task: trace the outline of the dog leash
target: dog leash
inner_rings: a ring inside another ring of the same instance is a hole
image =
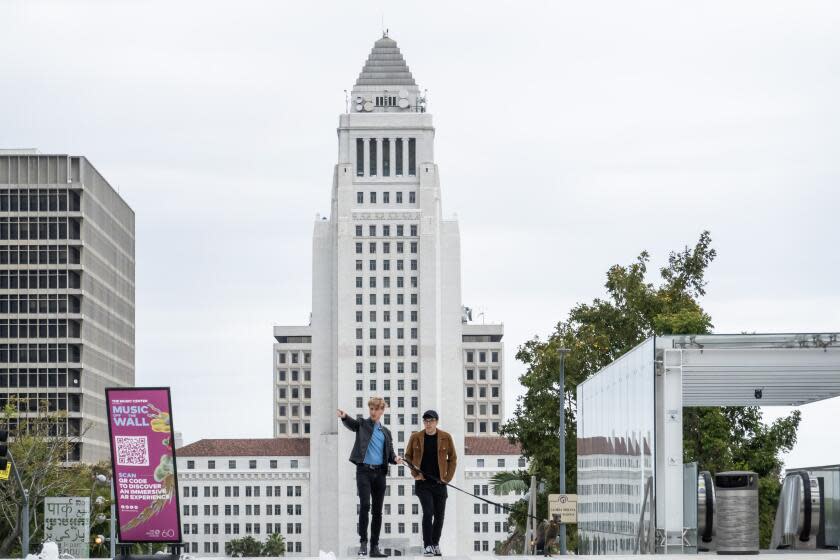
[[[438,477],[428,474],[412,463],[407,459],[403,457],[403,461],[407,464],[412,471],[418,472],[428,479],[441,483],[467,495],[500,508],[508,512],[513,512],[514,509],[504,504],[497,503],[476,494],[460,488],[449,482],[444,481]],[[526,513],[526,517],[533,519],[540,523],[544,521],[535,516],[530,515]]]

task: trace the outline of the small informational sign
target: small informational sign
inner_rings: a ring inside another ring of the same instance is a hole
[[[175,449],[169,388],[109,388],[106,393],[112,465],[119,539],[121,543],[181,543]]]
[[[549,515],[555,518],[558,518],[560,523],[569,524],[577,523],[577,494],[550,494],[548,498],[548,503]]]
[[[53,540],[58,546],[60,554],[69,554],[76,558],[89,558],[90,508],[90,497],[45,497],[44,502],[44,531],[45,539]]]
[[[11,462],[7,462],[6,468],[2,470],[0,470],[0,480],[7,480],[10,478],[11,468]]]

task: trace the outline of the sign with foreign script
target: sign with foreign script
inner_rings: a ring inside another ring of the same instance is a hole
[[[118,533],[120,543],[181,543],[181,536],[173,423],[169,388],[108,388],[106,394]]]
[[[569,524],[577,523],[577,494],[550,494],[548,498],[548,503],[549,515],[553,517],[558,518],[560,523]]]
[[[44,502],[44,532],[45,540],[53,540],[58,546],[59,553],[69,554],[76,558],[88,558],[90,547],[89,541],[90,527],[90,497],[45,497]]]

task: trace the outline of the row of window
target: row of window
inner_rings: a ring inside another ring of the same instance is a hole
[[[368,243],[368,251],[371,255],[377,253],[377,246],[381,246],[383,253],[390,254],[392,242],[388,241],[382,241],[380,242],[372,241]],[[394,243],[396,253],[401,254],[405,253],[405,242],[399,241]],[[410,252],[415,255],[418,251],[418,241],[411,241],[409,245]],[[355,242],[355,254],[363,254],[364,242]]]
[[[378,331],[376,327],[368,327],[368,339],[373,340],[377,339],[377,333]],[[402,326],[395,329],[395,334],[397,339],[405,339],[405,330]],[[382,330],[382,335],[384,339],[391,339],[391,327],[384,327]],[[413,339],[418,339],[418,327],[411,327],[409,330],[410,338]],[[357,340],[363,339],[364,329],[362,328],[355,328],[355,336]]]
[[[391,289],[391,276],[384,276],[382,279],[382,283],[381,287],[384,289]],[[368,276],[368,287],[373,289],[377,288],[377,276]],[[405,286],[404,276],[396,276],[396,288],[404,288]],[[410,276],[410,288],[418,288],[418,276]],[[355,284],[356,288],[363,288],[363,277],[357,275]],[[357,314],[357,321],[361,321],[361,316]]]
[[[471,368],[465,371],[466,375],[465,376],[467,381],[471,381],[475,380],[475,370]],[[478,380],[487,380],[487,369],[479,369]],[[499,380],[499,369],[492,369],[490,377],[491,380]]]
[[[17,408],[18,412],[36,412],[46,407],[49,411],[56,411],[81,412],[81,395],[72,393],[60,392],[58,393],[10,393],[0,394],[0,409],[10,405],[13,408]]]
[[[377,322],[378,314],[376,310],[370,310],[368,316],[368,322]],[[391,322],[391,314],[390,310],[384,310],[382,313],[382,322]],[[410,310],[409,317],[410,322],[418,322],[418,310]],[[405,322],[405,312],[402,310],[398,310],[396,314],[396,322]],[[360,309],[355,312],[355,318],[356,322],[364,322],[363,312]]]
[[[476,408],[474,404],[466,404],[466,416],[474,416],[476,413]],[[478,407],[478,415],[483,416],[488,415],[488,408],[486,404],[480,404]],[[492,404],[489,410],[491,415],[498,415],[500,412],[500,404]]]
[[[266,504],[264,510],[262,504],[245,504],[244,508],[240,508],[240,504],[226,504],[224,507],[224,516],[240,516],[240,512],[243,511],[245,516],[261,516],[263,510],[267,516],[282,516],[283,504]],[[302,504],[286,504],[286,515],[292,516],[297,515],[302,515]],[[183,516],[198,516],[198,506],[194,505],[182,505]],[[204,516],[219,516],[219,505],[204,505]]]
[[[265,534],[278,533],[282,532],[282,523],[265,523]],[[287,528],[286,532],[289,534],[302,534],[302,523],[287,523]],[[224,526],[225,534],[239,534],[239,529],[240,525],[235,523],[226,523]],[[183,534],[199,534],[198,529],[198,524],[189,524],[185,523],[183,526]],[[219,529],[218,524],[204,524],[204,530],[203,534],[219,534]],[[245,529],[246,533],[253,533],[253,526],[258,524],[245,523]],[[259,529],[257,529],[255,534],[259,534]],[[213,551],[218,553],[218,550]],[[204,543],[206,545],[211,543]]]
[[[392,138],[372,138],[367,141],[368,151],[367,165],[368,176],[379,176],[378,161],[378,149],[381,143],[382,155],[382,165],[381,174],[385,177],[391,176],[391,155]],[[401,177],[404,173],[404,139],[398,138],[393,140],[394,170],[394,175]],[[365,176],[365,138],[356,138],[356,176]],[[408,151],[407,176],[416,176],[416,138],[409,138],[407,144]]]
[[[5,368],[0,370],[0,388],[6,388],[29,387],[34,388],[79,387],[81,374],[79,370],[60,368]]]
[[[406,414],[400,413],[396,415],[396,424],[402,426],[406,425]],[[412,426],[419,425],[419,414],[415,413],[410,415],[410,421],[408,425]],[[392,414],[387,413],[382,416],[384,425],[389,426],[392,424]],[[364,405],[364,399],[361,397],[356,397],[356,409],[367,408],[359,405]],[[364,416],[361,414],[357,414],[357,418],[361,419]],[[402,442],[402,439],[398,440]]]
[[[466,351],[465,360],[468,363],[472,363],[476,361],[475,359],[476,352],[471,350],[470,351]],[[478,358],[478,362],[483,363],[487,362],[487,351],[477,351]],[[495,363],[499,362],[499,351],[491,351],[490,354],[491,358],[491,362]]]
[[[305,422],[301,424],[295,422],[288,424],[282,422],[278,424],[278,434],[287,434],[289,429],[287,426],[291,426],[290,430],[292,435],[305,434],[309,434],[311,429],[309,422]]]
[[[247,485],[241,488],[244,488],[244,497],[260,497],[262,487],[258,485]],[[282,495],[282,485],[267,485],[265,488],[265,497],[278,497]],[[183,497],[198,497],[199,491],[199,486],[182,486]],[[290,485],[286,487],[286,497],[302,496],[302,486],[298,485]],[[203,497],[219,497],[219,490],[220,486],[205,486],[203,488]],[[240,493],[240,486],[224,486],[224,497],[239,497]],[[187,462],[187,469],[195,469],[195,461],[191,460]],[[276,460],[271,460],[275,464],[274,468],[276,468]]]
[[[405,362],[399,361],[401,362],[396,362],[396,373],[401,374],[405,373]],[[419,366],[418,362],[410,362],[410,373],[414,374],[419,373]],[[384,374],[391,374],[391,362],[384,362],[382,366]],[[374,374],[377,373],[377,362],[369,362],[368,366],[369,372]],[[356,374],[363,374],[363,362],[356,362]],[[372,384],[371,390],[375,390],[375,380],[371,380]]]
[[[477,394],[478,398],[486,398],[488,393],[487,391],[488,387],[482,387],[484,386],[477,387],[478,391],[476,391],[476,387],[470,386],[465,388],[466,396],[468,398],[475,398]],[[500,388],[501,387],[497,386],[490,387],[490,398],[499,398],[500,392]]]
[[[0,191],[0,211],[22,212],[72,211],[80,211],[80,195],[76,192],[64,189],[9,189]]]
[[[69,239],[76,240],[80,239],[81,226],[79,220],[75,218],[61,217],[0,217],[0,240],[65,240]]]
[[[497,458],[497,468],[506,468],[506,458]],[[479,457],[476,461],[476,466],[479,468],[485,468],[485,459]],[[517,461],[517,466],[520,468],[524,468],[526,465],[526,461],[524,457],[520,457]],[[487,504],[480,504],[476,503],[475,506],[483,505],[484,509],[483,513],[487,513]],[[496,513],[502,513],[501,509],[496,505]],[[473,489],[478,489],[480,485],[475,485]],[[483,486],[480,491],[485,492]],[[475,513],[480,513],[476,509]]]
[[[68,337],[72,338],[76,338],[80,337],[81,325],[79,321],[64,319],[0,319],[0,338],[64,338]]]
[[[311,363],[311,352],[302,352],[302,353],[294,351],[290,352],[282,351],[278,351],[278,362],[282,364],[287,363],[287,356],[290,363],[295,364],[300,363],[301,357],[302,355],[303,362],[301,363],[307,364]]]
[[[79,363],[81,355],[81,346],[72,344],[0,344],[0,363]]]
[[[498,433],[500,426],[500,422],[494,421],[489,423],[486,421],[480,421],[477,423],[473,421],[467,421],[466,425],[467,425],[466,431],[469,433],[488,433],[488,428],[491,433]],[[476,431],[476,425],[479,428]]]
[[[390,345],[382,345],[382,353],[383,357],[390,357],[392,354]],[[377,345],[368,345],[368,356],[373,357],[377,357]],[[396,356],[401,357],[405,356],[405,345],[396,345]],[[414,344],[410,346],[410,356],[418,356],[419,349],[418,345]],[[363,357],[363,345],[356,345],[355,353],[357,357]],[[359,363],[357,363],[357,372],[360,373],[359,368]]]
[[[396,389],[399,391],[405,391],[405,380],[399,379],[401,380],[396,380]],[[383,391],[391,391],[391,380],[386,378],[383,382]],[[418,391],[418,380],[413,378],[410,382],[410,391]],[[363,391],[363,381],[358,379],[356,381],[356,391]],[[402,407],[403,397],[398,397],[398,405]],[[390,406],[390,397],[386,396],[384,398],[388,406]],[[376,392],[376,386],[373,385],[371,390]],[[412,404],[413,402],[416,397],[412,397]],[[416,404],[411,405],[416,407]]]
[[[79,289],[81,284],[80,276],[76,271],[60,270],[0,270],[0,289],[64,289],[68,288],[75,289]]]
[[[205,523],[203,526],[203,534],[208,535],[219,535],[220,524],[216,523]],[[224,534],[228,535],[233,534],[239,534],[240,530],[240,523],[224,523]],[[244,523],[245,534],[260,534],[260,523]],[[198,530],[198,524],[183,523],[183,534],[187,535],[191,534],[196,535],[200,534]],[[281,532],[282,527],[282,523],[265,523],[266,534],[277,533]],[[298,534],[302,533],[302,523],[287,523],[287,533],[292,534]],[[206,545],[211,543],[204,543]]]
[[[399,191],[395,191],[395,204],[402,204],[404,200],[403,192]],[[360,191],[356,193],[356,200],[357,204],[364,204],[364,192]],[[382,192],[382,204],[390,204],[390,192]],[[408,203],[412,204],[416,203],[416,193],[413,191],[409,191],[408,195]],[[370,203],[375,204],[377,203],[377,193],[374,191],[369,191],[369,199]]]
[[[66,294],[2,294],[0,298],[0,313],[25,314],[68,313],[80,313],[81,307],[81,300],[77,296]]]
[[[385,259],[381,261],[382,271],[391,271],[391,262],[389,259]],[[373,271],[377,271],[377,261],[374,259],[370,259],[368,266],[368,270]],[[363,271],[363,261],[360,259],[355,261],[355,271]],[[396,270],[400,271],[404,270],[404,261],[400,259],[396,259]],[[410,259],[410,270],[415,271],[417,270],[418,264],[416,259]]]
[[[382,296],[382,305],[391,305],[391,294],[385,292]],[[399,292],[396,296],[396,305],[405,305],[405,294]],[[378,298],[376,293],[372,293],[368,295],[369,305],[377,305]],[[418,297],[417,293],[411,293],[409,299],[411,305],[418,305]],[[357,293],[355,297],[356,305],[363,305],[363,294]]]
[[[287,379],[293,382],[297,382],[301,380],[300,370],[287,370],[283,369],[278,371],[278,380],[284,383]],[[304,382],[311,382],[311,370],[303,370],[303,375],[302,377]]]
[[[286,387],[278,388],[278,400],[285,400],[288,398],[295,400],[300,399],[302,394],[304,400],[305,399],[311,399],[311,389],[308,387],[304,388],[302,393],[298,387],[292,387],[289,391]],[[307,416],[309,415],[307,411]],[[307,407],[308,410],[308,404]]]
[[[490,523],[486,521],[482,522],[474,522],[474,526],[473,529],[474,533],[486,533],[490,532]],[[508,522],[496,521],[493,526],[494,532],[498,533],[502,532],[507,533],[509,530],[509,526]]]
[[[37,265],[60,264],[80,264],[81,253],[78,247],[63,245],[5,245],[0,247],[0,264],[28,264]]]
[[[311,417],[311,405],[305,405],[302,407],[296,404],[289,406],[282,404],[278,406],[278,416],[282,418],[282,417],[286,417],[288,412],[290,412],[289,416],[294,417],[301,417],[301,409],[302,409],[304,417]]]
[[[376,237],[379,231],[383,237],[390,237],[391,233],[391,224],[382,224],[381,227],[376,224],[370,224],[368,227],[368,237]],[[395,232],[397,237],[403,237],[405,234],[405,228],[403,224],[395,224]],[[418,234],[418,224],[409,224],[409,235],[416,238]],[[362,225],[355,225],[355,235],[362,238],[364,229]]]
[[[274,469],[278,469],[279,465],[277,458],[268,460],[269,468]],[[258,469],[258,460],[254,459],[250,459],[248,462],[248,469]],[[216,470],[216,460],[207,460],[207,470]],[[237,460],[228,460],[228,469],[236,469],[238,464]],[[296,459],[290,459],[290,468],[294,469],[298,469],[299,461]],[[191,470],[196,468],[196,464],[195,460],[187,460],[187,469]]]

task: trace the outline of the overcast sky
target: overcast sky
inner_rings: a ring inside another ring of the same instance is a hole
[[[345,99],[385,21],[420,86],[428,89],[429,111],[434,115],[444,212],[458,215],[461,225],[464,303],[505,324],[508,412],[520,392],[515,348],[530,337],[547,335],[574,303],[602,295],[605,270],[649,249],[655,271],[670,251],[695,242],[702,229],[710,229],[719,256],[710,269],[706,306],[718,332],[840,331],[840,311],[837,213],[840,208],[840,4],[833,2],[333,2],[1,2],[0,7],[0,148],[30,147],[88,157],[137,212],[137,385],[171,385],[177,426],[187,442],[206,437],[270,437],[272,432],[272,325],[306,323],[310,309],[312,224],[316,213],[328,214],[332,171],[337,152],[335,130]],[[805,406],[799,441],[789,465],[840,463],[839,399]]]

